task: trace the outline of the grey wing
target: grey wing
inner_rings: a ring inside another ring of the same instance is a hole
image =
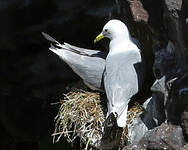
[[[134,96],[138,91],[138,84],[136,81],[137,77],[136,79],[135,72],[132,70],[128,69],[124,71],[122,70],[119,71],[120,75],[105,75],[104,80],[105,87],[105,91],[106,91],[109,104],[108,103],[109,110],[108,108],[109,113],[113,112],[117,112],[119,116],[120,115],[124,109],[125,109],[129,102],[132,96]]]
[[[99,89],[103,89],[102,78],[103,78],[103,74],[105,66],[105,59],[104,59],[100,57],[93,57],[82,55],[80,55],[70,51],[65,51],[62,49],[59,50],[61,51],[59,56],[73,69],[73,71],[81,77],[86,85],[90,88],[94,90]],[[61,55],[62,53],[63,50],[63,56]]]
[[[93,50],[82,48],[68,44],[69,43],[64,43],[63,46],[64,49],[75,52],[76,53],[80,53],[78,54],[83,55],[91,57],[99,57],[105,59],[106,59],[107,53],[97,50]]]
[[[106,59],[107,53],[103,52],[104,51],[94,50],[82,48],[75,46],[69,44],[64,42],[63,46],[62,44],[61,44],[49,35],[43,32],[42,33],[42,34],[45,38],[46,39],[51,42],[51,45],[58,48],[63,48],[63,50],[71,51],[80,55],[82,55],[92,57],[99,57],[105,59]]]
[[[85,84],[89,87],[94,90],[99,90],[103,89],[102,79],[105,66],[105,58],[106,54],[103,52],[95,50],[92,50],[81,48],[74,46],[71,45],[67,43],[61,44],[51,37],[45,33],[42,33],[45,38],[51,42],[51,46],[52,47],[48,48],[56,54],[72,68],[74,72],[82,78]]]
[[[139,88],[143,82],[143,77],[142,79],[141,77],[142,83],[139,79],[139,74],[143,74],[142,69],[138,68],[134,68],[136,64],[141,63],[141,57],[139,53],[136,54],[132,52],[129,54],[113,56],[113,60],[109,61],[112,63],[107,63],[106,66],[106,70],[104,78],[105,89],[107,94],[107,97],[109,101],[109,113],[114,112],[118,112],[116,113],[121,114],[128,104],[132,96],[133,96],[138,92]],[[112,61],[115,60],[117,61]]]

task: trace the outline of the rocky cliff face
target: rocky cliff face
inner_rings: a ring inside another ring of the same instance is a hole
[[[187,107],[188,101],[187,89],[188,85],[187,80],[187,60],[188,56],[187,45],[187,39],[185,33],[187,29],[186,21],[187,15],[187,10],[188,6],[186,1],[182,0],[163,0],[157,1],[137,0],[129,2],[132,4],[132,8],[133,20],[138,21],[143,20],[149,28],[152,41],[151,45],[154,56],[153,72],[155,77],[157,80],[151,88],[152,92],[152,101],[158,101],[151,107],[152,109],[155,104],[155,109],[158,104],[163,107],[157,110],[161,117],[163,116],[167,119],[154,117],[158,124],[159,120],[161,123],[165,121],[166,123],[161,124],[161,126],[159,122],[158,127],[146,132],[142,139],[135,144],[127,146],[127,147],[123,149],[165,149],[163,148],[172,149],[182,149],[187,141]],[[145,10],[148,15],[148,19],[146,20],[146,16]],[[140,8],[140,13],[136,7],[136,6]],[[155,111],[154,108],[151,112]],[[138,20],[136,16],[138,16]]]
[[[128,26],[132,35],[140,41],[143,51],[143,55],[147,62],[147,78],[145,91],[138,96],[145,97],[150,97],[149,89],[156,78],[159,86],[154,87],[152,97],[157,101],[160,99],[159,107],[162,115],[157,128],[146,134],[141,143],[135,143],[139,146],[146,145],[150,148],[152,148],[147,137],[156,131],[160,131],[160,126],[164,128],[178,129],[178,135],[182,141],[174,144],[182,147],[188,138],[187,95],[188,80],[187,73],[188,64],[187,59],[188,55],[187,46],[188,46],[187,29],[188,4],[186,0],[160,0],[156,1],[144,0],[111,0],[107,1],[103,0],[98,1],[90,0],[51,0],[47,1],[43,0],[39,1],[35,0],[1,0],[0,5],[0,16],[1,20],[0,27],[0,97],[0,120],[1,140],[0,148],[16,150],[24,147],[38,149],[51,149],[55,146],[51,144],[51,135],[54,126],[53,119],[57,112],[57,107],[49,104],[57,101],[66,90],[67,84],[75,82],[80,79],[71,71],[71,69],[48,50],[48,44],[43,38],[40,33],[42,31],[49,33],[59,41],[65,41],[77,46],[89,48],[105,49],[106,43],[96,46],[92,45],[93,39],[101,29],[108,19],[113,18],[118,18],[125,22]],[[164,120],[168,120],[168,124],[163,125]],[[161,139],[157,139],[154,143],[158,143]],[[159,138],[163,132],[159,132]],[[166,141],[172,141],[167,139]]]

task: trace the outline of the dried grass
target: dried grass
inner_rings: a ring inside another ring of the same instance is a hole
[[[102,131],[104,119],[104,117],[101,104],[100,103],[100,97],[99,93],[87,92],[82,90],[82,91],[75,92],[71,92],[65,95],[65,99],[60,101],[61,105],[61,106],[57,115],[55,118],[56,125],[55,126],[55,130],[53,135],[53,142],[58,142],[61,137],[64,136],[68,141],[72,143],[76,138],[76,137],[80,137],[81,141],[86,144],[87,147],[89,143],[90,144],[94,146],[95,146],[102,136]]]
[[[83,91],[84,90],[80,90],[72,92],[71,92],[65,95],[65,99],[60,101],[60,105],[61,105],[58,113],[55,119],[56,124],[55,125],[55,130],[53,134],[52,133],[53,138],[53,142],[58,142],[61,137],[64,136],[67,140],[69,142],[73,143],[74,140],[78,137],[80,138],[81,142],[85,144],[86,145],[85,149],[87,149],[89,145],[90,145],[96,148],[100,146],[100,141],[102,137],[103,125],[105,118],[104,114],[102,110],[103,110],[100,99],[100,95],[99,93]],[[128,113],[128,119],[127,124],[129,124],[128,127],[131,126],[132,122],[142,111],[141,106],[137,104],[131,108]],[[129,139],[128,135],[127,137],[128,130],[127,126],[123,131],[121,141],[121,146],[125,145],[125,140]]]

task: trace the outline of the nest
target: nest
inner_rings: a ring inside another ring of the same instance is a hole
[[[91,92],[81,90],[75,91],[66,94],[64,99],[60,101],[60,105],[59,111],[56,117],[55,118],[55,130],[53,134],[52,133],[53,138],[53,142],[58,142],[63,135],[67,140],[69,142],[73,143],[73,142],[78,136],[80,139],[81,143],[85,144],[86,145],[85,149],[87,149],[89,145],[94,147],[96,148],[100,146],[100,141],[102,137],[103,125],[103,124],[105,120],[105,116],[103,112],[103,110],[100,99],[100,94],[95,92]],[[128,112],[127,127],[125,128],[122,134],[121,141],[121,146],[124,146],[125,142],[125,141],[129,139],[128,134],[128,127],[130,127],[134,119],[134,118],[138,117],[139,114],[141,114],[142,110],[141,106],[139,104],[135,104]]]

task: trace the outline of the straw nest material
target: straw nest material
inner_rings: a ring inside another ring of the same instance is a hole
[[[69,142],[73,143],[73,142],[78,136],[80,139],[81,143],[83,143],[86,145],[85,149],[87,149],[89,145],[94,147],[96,148],[100,146],[100,141],[102,137],[103,125],[103,124],[105,120],[105,114],[104,116],[102,105],[101,106],[100,94],[95,92],[90,92],[81,90],[77,90],[66,94],[64,99],[60,101],[60,106],[59,111],[56,117],[55,118],[55,130],[53,134],[52,133],[53,138],[53,142],[58,142],[61,137],[64,136],[67,140]],[[128,112],[128,118],[127,123],[128,125],[124,130],[122,134],[121,142],[121,146],[125,145],[125,141],[129,139],[128,134],[128,127],[130,127],[133,120],[142,112],[142,107],[138,104],[137,104],[131,108]]]

